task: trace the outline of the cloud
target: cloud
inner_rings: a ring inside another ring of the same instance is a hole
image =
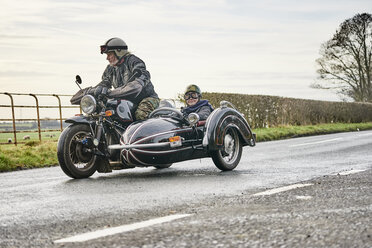
[[[21,40],[26,39],[39,39],[44,37],[42,36],[25,35],[20,35],[14,34],[16,35],[11,35],[1,34],[0,36],[0,40],[6,40],[23,39]]]
[[[54,73],[46,72],[25,71],[19,71],[21,70],[15,71],[4,71],[0,70],[0,78],[26,78],[33,77],[31,78],[45,77],[53,75],[55,75]]]
[[[107,39],[113,37],[122,37],[128,44],[130,50],[144,60],[150,71],[157,91],[163,97],[171,97],[182,91],[188,82],[200,83],[207,89],[215,89],[212,85],[218,85],[218,90],[225,91],[232,89],[241,92],[265,92],[278,90],[276,85],[283,85],[280,89],[281,94],[293,94],[294,89],[304,92],[308,91],[310,97],[318,97],[308,89],[316,70],[315,63],[320,45],[328,39],[344,19],[352,17],[357,11],[370,9],[370,1],[358,0],[354,1],[338,0],[323,1],[319,0],[302,2],[291,0],[276,1],[272,0],[254,1],[232,0],[183,1],[173,0],[126,0],[93,1],[53,0],[15,1],[3,0],[0,27],[0,77],[7,78],[7,84],[1,87],[15,87],[21,78],[27,77],[34,82],[33,87],[35,91],[49,90],[44,85],[52,85],[57,92],[72,93],[75,89],[68,84],[76,74],[81,74],[87,84],[97,84],[106,65],[105,57],[98,52],[98,47]]]

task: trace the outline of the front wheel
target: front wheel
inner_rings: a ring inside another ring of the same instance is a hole
[[[97,169],[96,156],[86,150],[87,139],[92,138],[90,126],[82,124],[78,124],[76,125],[72,125],[68,127],[62,132],[58,141],[57,151],[57,155],[60,166],[67,176],[78,179],[83,178],[87,178],[94,174]]]
[[[228,128],[225,133],[224,136],[223,140],[224,140],[223,148],[215,151],[211,151],[211,156],[216,167],[224,171],[228,171],[232,170],[237,166],[240,161],[242,153],[242,144],[236,129],[232,128]]]

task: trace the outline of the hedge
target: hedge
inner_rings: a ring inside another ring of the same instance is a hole
[[[273,127],[289,125],[310,125],[330,123],[351,123],[372,122],[372,103],[342,102],[336,102],[301,99],[274,96],[258,95],[230,94],[226,93],[213,93],[203,92],[203,98],[209,100],[212,105],[216,108],[220,106],[220,101],[225,100],[230,102],[242,113],[253,128]]]

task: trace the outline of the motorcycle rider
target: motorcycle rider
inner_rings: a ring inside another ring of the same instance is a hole
[[[209,102],[208,100],[201,100],[202,94],[200,89],[197,85],[193,84],[190,85],[185,89],[184,99],[186,103],[187,107],[182,109],[183,114],[187,116],[191,113],[196,113],[200,116],[200,120],[206,120],[210,114],[213,110],[213,108]]]
[[[147,71],[145,63],[139,58],[129,52],[127,44],[121,39],[115,37],[106,41],[105,44],[100,46],[101,54],[106,53],[106,58],[109,62],[102,76],[102,81],[95,87],[93,89],[96,96],[106,93],[109,98],[121,98],[132,101],[137,107],[135,114],[136,121],[146,119],[151,112],[158,107],[160,101],[157,94],[154,89],[153,85],[150,80],[150,73]],[[111,89],[113,86],[113,90],[108,90],[104,88]]]

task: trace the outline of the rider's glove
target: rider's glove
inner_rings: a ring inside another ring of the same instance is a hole
[[[98,86],[95,88],[94,95],[96,97],[97,97],[101,95],[103,87],[102,86]]]
[[[110,90],[106,87],[98,86],[96,89],[94,94],[96,98],[97,98],[101,100],[105,98],[110,92]]]
[[[107,96],[110,92],[110,91],[107,87],[103,87],[101,93],[101,95]]]
[[[110,93],[110,89],[109,89],[106,87],[100,86],[96,86],[98,87],[94,87],[90,89],[88,89],[90,90],[86,93],[89,94],[97,98],[102,95],[105,96],[106,96]]]
[[[87,91],[87,94],[94,96],[95,94],[95,92],[96,88],[92,87]]]

